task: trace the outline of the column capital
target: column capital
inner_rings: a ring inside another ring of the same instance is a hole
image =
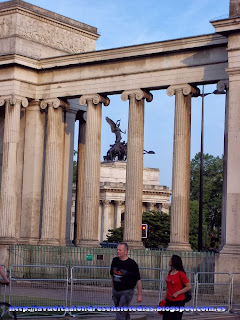
[[[170,204],[168,203],[162,203],[161,206],[162,204],[162,208],[167,209],[171,208],[170,207]]]
[[[56,109],[60,107],[65,108],[67,111],[69,108],[69,104],[63,101],[58,98],[53,98],[55,99],[46,99],[41,101],[40,106],[41,109],[45,109],[50,106]]]
[[[227,79],[223,80],[220,80],[217,84],[217,90],[221,92],[225,90],[228,90],[229,88],[229,80]]]
[[[123,91],[121,95],[121,99],[124,101],[127,101],[129,99],[134,98],[139,101],[139,100],[146,99],[147,102],[151,102],[153,100],[153,96],[152,94],[147,92],[140,89],[132,89],[134,90],[129,90]]]
[[[119,200],[115,200],[117,201],[113,201],[115,202],[117,206],[122,206],[124,203],[124,201]]]
[[[188,96],[186,95],[192,94],[190,93],[196,94],[198,93],[198,89],[191,86],[192,85],[186,84],[181,84],[179,85],[172,85],[167,88],[167,95],[169,96],[173,96],[177,92],[181,91],[183,95]]]
[[[111,201],[112,200],[101,200],[102,204],[105,206],[110,205]]]
[[[79,100],[79,104],[82,105],[86,105],[88,101],[92,101],[93,104],[96,105],[103,102],[104,106],[108,106],[110,103],[110,99],[108,97],[104,97],[98,94],[93,94],[91,95],[82,95]]]
[[[25,109],[28,105],[28,99],[25,97],[17,95],[8,95],[6,96],[1,96],[0,99],[0,106],[2,106],[8,101],[12,106],[16,104],[16,103],[20,103]]]

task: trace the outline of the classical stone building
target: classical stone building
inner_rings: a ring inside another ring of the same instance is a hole
[[[216,33],[206,35],[99,51],[95,51],[95,42],[98,37],[97,29],[19,0],[0,3],[0,145],[1,181],[0,208],[0,229],[1,261],[6,262],[8,244],[13,243],[64,245],[70,241],[69,226],[71,215],[72,161],[74,125],[77,111],[71,107],[71,99],[79,99],[80,105],[87,105],[87,115],[77,113],[77,118],[80,123],[78,157],[77,212],[76,245],[93,247],[99,246],[98,235],[99,226],[101,121],[102,105],[110,105],[110,95],[120,94],[123,101],[129,104],[128,133],[124,227],[124,239],[131,247],[142,248],[141,236],[143,183],[144,100],[151,104],[155,90],[163,90],[175,100],[171,229],[169,249],[191,250],[189,243],[190,140],[191,108],[192,95],[199,94],[198,85],[215,84],[226,93],[226,101],[223,208],[222,247],[216,267],[218,271],[228,271],[231,262],[231,271],[238,271],[240,260],[240,240],[238,235],[240,227],[240,110],[239,106],[240,100],[240,0],[230,0],[229,18],[212,21]]]
[[[108,230],[122,226],[124,222],[125,202],[126,178],[126,162],[120,161],[113,162],[102,162],[100,169],[100,195],[98,233],[98,240],[101,241],[106,240],[106,237]],[[143,184],[142,207],[142,212],[147,212],[153,210],[155,211],[169,213],[169,200],[171,193],[168,187],[159,185],[159,169],[149,168],[143,168]],[[71,239],[74,239],[74,230],[76,194],[76,185],[74,185],[73,190],[72,214],[71,225]]]

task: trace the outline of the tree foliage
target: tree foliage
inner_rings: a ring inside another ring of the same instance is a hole
[[[76,183],[77,179],[77,161],[74,160],[73,163],[73,183]]]
[[[203,242],[207,247],[209,244],[211,232],[219,233],[219,229],[221,225],[222,196],[223,176],[223,158],[213,156],[208,154],[204,154],[203,159]],[[200,153],[197,153],[191,161],[191,169],[190,192],[190,238],[193,243],[191,243],[194,248],[195,246],[196,240],[194,235],[194,231],[198,230],[198,207],[199,197],[200,175]]]
[[[122,242],[123,240],[123,231],[124,231],[123,227],[118,227],[120,228],[110,229],[108,230],[109,234],[108,232],[107,238],[107,242],[116,243]]]

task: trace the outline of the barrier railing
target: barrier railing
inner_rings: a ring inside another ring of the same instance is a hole
[[[40,265],[63,265],[68,267],[70,272],[71,267],[76,266],[83,265],[103,267],[109,267],[113,258],[116,256],[116,248],[93,248],[71,247],[43,246],[31,245],[9,245],[9,265],[23,265],[27,264]],[[140,267],[151,268],[160,268],[164,270],[168,269],[168,263],[171,256],[175,253],[181,256],[185,269],[195,273],[200,272],[213,272],[214,270],[215,257],[214,253],[208,252],[198,252],[184,251],[180,252],[148,249],[129,249],[129,257],[135,260]]]
[[[23,313],[21,311],[21,316],[52,316],[59,317],[64,316],[66,312],[61,310],[44,310],[39,307],[67,306],[68,284],[68,271],[67,267],[63,266],[35,265],[14,265],[10,267],[10,279],[9,302],[11,305],[24,307],[29,306],[36,306],[36,309],[31,311],[27,310]]]
[[[66,314],[65,310],[55,310],[48,312],[37,309],[38,307],[67,306],[86,306],[94,305],[99,306],[103,305],[113,306],[112,295],[112,286],[109,267],[83,266],[75,266],[71,268],[71,277],[68,276],[68,268],[64,266],[36,265],[13,265],[10,269],[9,303],[14,306],[36,306],[36,310],[30,312],[20,313],[22,317],[31,316],[53,316],[61,317]],[[240,309],[240,273],[224,273],[202,272],[195,273],[188,270],[186,273],[192,285],[192,300],[185,306],[194,306],[194,308],[199,306],[224,307],[226,311],[238,312]],[[140,268],[143,291],[143,304],[146,306],[155,306],[166,296],[166,278],[169,270],[160,270],[160,268]],[[130,305],[136,305],[136,294]],[[70,291],[68,291],[68,282],[71,281]],[[70,312],[70,315],[75,316],[76,312]],[[85,315],[82,311],[78,315]]]
[[[225,307],[226,311],[229,311],[231,308],[231,301],[232,279],[230,273],[218,273],[210,272],[208,273],[204,272],[200,272],[196,274],[196,278],[195,283],[196,289],[195,296],[196,294],[195,303],[195,307],[200,306]]]
[[[109,267],[80,266],[77,267],[71,267],[71,285],[70,304],[71,306],[80,305],[86,306],[101,305],[113,306],[112,293],[112,283],[109,271]],[[148,306],[158,305],[159,301],[160,281],[160,268],[140,268],[142,287],[144,299],[144,305]],[[131,303],[132,306],[137,305],[136,298],[136,294]],[[75,313],[71,312],[71,314],[77,314]],[[101,275],[101,278],[98,276]]]
[[[4,285],[0,286],[0,301],[1,301],[5,302],[6,298],[6,286],[7,285],[3,286]],[[5,265],[2,264],[1,266],[4,268],[4,272],[6,273],[6,269]],[[3,280],[1,276],[0,277],[0,282],[4,281]]]
[[[231,301],[231,308],[233,312],[239,312],[240,310],[240,272],[238,273],[233,273],[231,274],[232,278],[232,284]]]

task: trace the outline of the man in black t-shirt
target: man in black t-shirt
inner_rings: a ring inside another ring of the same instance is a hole
[[[117,248],[117,253],[118,257],[113,258],[110,273],[112,278],[113,290],[113,300],[116,307],[128,307],[133,297],[134,292],[134,288],[137,284],[137,292],[138,290],[137,298],[137,302],[142,302],[142,287],[139,270],[137,263],[132,259],[127,256],[128,251],[128,247],[126,243],[120,243]],[[126,320],[130,319],[129,312],[123,311],[117,311],[116,316],[116,320]]]

